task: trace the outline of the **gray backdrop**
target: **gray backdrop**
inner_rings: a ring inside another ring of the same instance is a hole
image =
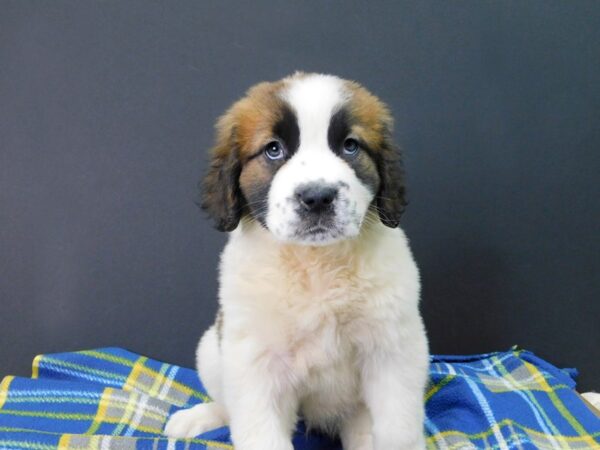
[[[215,118],[250,85],[262,80],[275,80],[295,70],[330,72],[362,82],[389,103],[397,120],[396,140],[405,148],[410,202],[403,221],[422,272],[424,313],[434,353],[466,353],[508,349],[513,343],[531,349],[557,364],[580,368],[582,389],[600,388],[600,156],[600,2],[363,2],[153,2],[145,1],[3,2],[0,8],[0,372],[27,375],[34,354],[117,345],[167,361],[192,366],[196,340],[212,320],[215,309],[217,255],[226,237],[213,230],[194,204],[197,182],[204,169]]]

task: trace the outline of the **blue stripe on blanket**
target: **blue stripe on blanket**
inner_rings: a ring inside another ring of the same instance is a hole
[[[190,440],[169,440],[161,434],[168,416],[178,409],[211,400],[193,370],[164,363],[118,348],[104,349],[37,356],[34,360],[32,378],[5,377],[0,384],[0,448],[7,449],[170,449],[211,450],[232,448],[228,428],[219,428]],[[425,395],[427,444],[429,449],[460,450],[475,449],[522,450],[600,449],[600,421],[575,393],[574,370],[557,368],[528,351],[513,349],[507,352],[468,356],[433,356],[430,367],[431,381]],[[294,448],[306,450],[340,450],[340,444],[315,433],[307,434],[301,423],[294,437]]]

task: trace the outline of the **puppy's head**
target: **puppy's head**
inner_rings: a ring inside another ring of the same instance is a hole
[[[392,122],[388,109],[382,102],[356,83],[327,75],[298,73],[279,82],[258,84],[249,90],[246,96],[234,104],[218,121],[216,144],[212,151],[210,167],[204,181],[203,206],[213,218],[218,229],[224,231],[234,230],[243,216],[257,221],[280,240],[310,245],[323,245],[358,235],[367,213],[372,210],[385,226],[397,227],[405,205],[403,177],[399,154],[390,141]]]

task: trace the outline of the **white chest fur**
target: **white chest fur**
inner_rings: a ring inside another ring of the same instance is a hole
[[[233,233],[222,256],[220,300],[225,314],[224,341],[240,343],[236,348],[244,348],[243,358],[254,364],[267,365],[270,373],[282,389],[292,388],[297,394],[298,405],[305,415],[322,424],[349,409],[349,403],[359,401],[360,367],[361,355],[374,351],[379,343],[411,331],[402,328],[402,323],[412,323],[418,314],[419,283],[417,271],[402,230],[379,226],[363,232],[359,239],[325,247],[310,247],[282,245],[257,226],[249,222]]]

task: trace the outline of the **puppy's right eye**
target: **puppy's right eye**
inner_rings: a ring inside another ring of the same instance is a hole
[[[280,142],[276,141],[272,141],[264,147],[264,153],[267,158],[271,160],[277,160],[282,159],[285,155],[285,151],[283,146]]]

